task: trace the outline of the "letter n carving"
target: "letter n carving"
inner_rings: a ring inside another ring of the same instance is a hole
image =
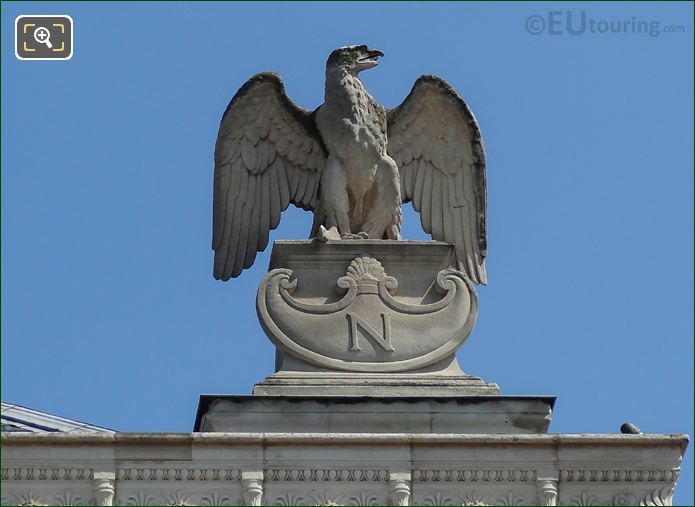
[[[358,340],[357,326],[359,326],[365,334],[374,340],[377,345],[387,352],[392,352],[396,350],[391,346],[390,323],[389,315],[382,313],[380,314],[383,325],[383,336],[367,322],[359,316],[351,313],[347,313],[347,318],[349,325],[349,335],[350,339],[349,348],[350,351],[360,351]]]

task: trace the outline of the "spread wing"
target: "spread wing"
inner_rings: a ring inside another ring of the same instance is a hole
[[[400,106],[388,112],[388,153],[396,162],[400,170],[402,202],[412,201],[415,210],[420,212],[422,227],[433,239],[455,244],[456,267],[475,283],[487,283],[484,261],[486,254],[486,182],[484,150],[479,128],[474,115],[466,104],[444,80],[433,76],[421,76],[416,82],[407,98]]]
[[[326,154],[311,113],[298,107],[287,98],[281,78],[275,73],[261,73],[253,77],[241,87],[229,104],[222,118],[215,148],[215,161],[213,219],[214,278],[225,280],[240,275],[242,270],[251,266],[258,252],[266,249],[270,230],[275,229],[279,223],[281,213],[291,203],[310,211],[317,205],[317,192],[321,173],[325,164]]]

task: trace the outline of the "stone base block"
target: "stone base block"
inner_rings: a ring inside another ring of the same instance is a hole
[[[538,434],[547,432],[555,399],[550,397],[483,396],[411,398],[377,397],[350,397],[210,396],[202,395],[196,419],[195,432],[248,432],[281,433],[305,432],[338,434],[361,433],[447,434]]]
[[[254,386],[253,394],[267,396],[362,396],[395,397],[491,396],[501,394],[497,384],[485,382],[481,377],[465,374],[459,367],[454,355],[439,363],[407,374],[339,372],[320,369],[279,352],[277,352],[277,372],[269,376]]]
[[[415,397],[425,395],[435,397],[486,396],[498,395],[501,389],[495,384],[488,384],[479,377],[467,375],[450,376],[440,375],[412,375],[406,376],[395,374],[359,374],[288,372],[279,372],[268,377],[254,386],[252,394],[264,396],[297,396],[316,397],[316,393],[321,393],[321,396],[373,396],[378,393],[383,397]]]

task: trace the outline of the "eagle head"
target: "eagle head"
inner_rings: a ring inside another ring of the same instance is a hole
[[[378,65],[378,57],[384,56],[381,51],[368,48],[366,45],[356,45],[354,46],[348,46],[335,49],[330,55],[327,62],[327,69],[338,68],[346,70],[352,74],[356,74],[361,71]]]

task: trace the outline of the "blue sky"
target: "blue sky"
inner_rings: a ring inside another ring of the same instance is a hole
[[[261,70],[274,70],[283,75],[289,96],[302,107],[315,108],[322,101],[325,58],[334,47],[363,42],[386,53],[379,67],[362,74],[371,93],[388,108],[400,104],[419,74],[440,74],[460,92],[479,118],[488,154],[489,224],[488,286],[481,288],[479,322],[458,357],[463,369],[500,385],[504,394],[558,395],[552,432],[614,433],[625,420],[638,424],[646,433],[693,433],[693,3],[370,4],[76,3],[15,3],[2,4],[2,400],[125,431],[190,431],[200,393],[249,394],[253,384],[273,371],[273,349],[255,318],[254,294],[269,261],[269,248],[241,278],[225,283],[212,280],[211,224],[212,154],[219,119],[229,99],[248,77]],[[13,53],[14,19],[18,14],[71,14],[75,25],[74,58],[65,62],[18,62]],[[301,210],[289,209],[272,239],[305,238],[312,218]],[[693,503],[692,448],[688,450],[675,502]],[[406,209],[404,237],[424,240],[416,214]],[[568,10],[577,24],[585,11],[587,31],[572,36],[565,23]],[[631,22],[658,23],[657,33],[638,32]],[[621,33],[599,32],[609,21],[620,21]]]

